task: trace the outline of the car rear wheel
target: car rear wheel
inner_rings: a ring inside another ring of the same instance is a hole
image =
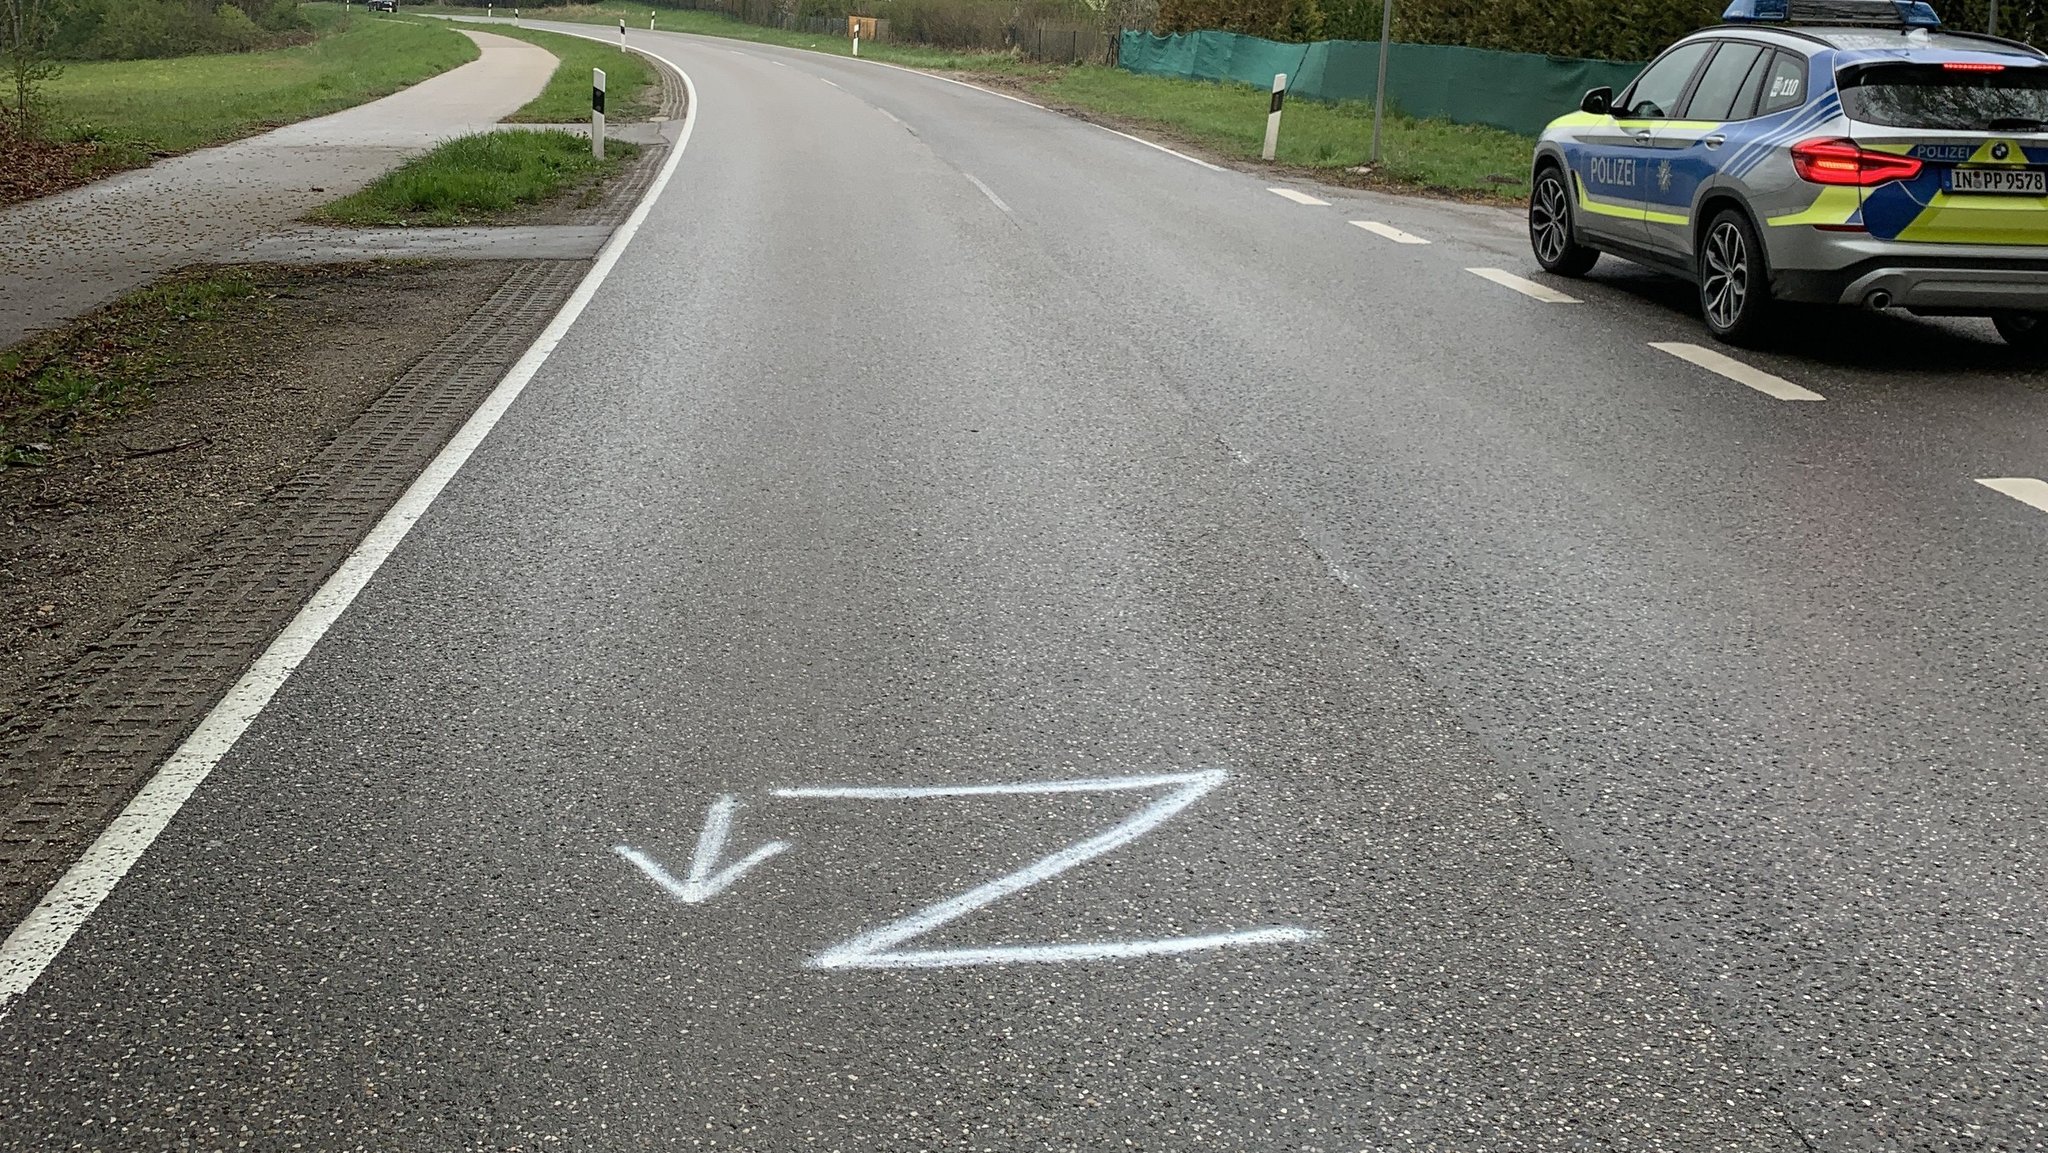
[[[1993,323],[2001,338],[2010,346],[2018,350],[2034,353],[2048,352],[2048,314],[2019,312],[2001,314],[1993,317]]]
[[[1762,247],[1753,225],[1742,211],[1730,208],[1717,213],[1703,235],[1697,262],[1700,300],[1703,316],[1712,335],[1721,341],[1742,344],[1760,337],[1773,310],[1769,280]]]
[[[1529,212],[1529,228],[1532,248],[1539,264],[1546,272],[1571,277],[1582,276],[1591,269],[1599,257],[1598,251],[1577,244],[1570,212],[1570,201],[1563,173],[1555,165],[1547,165],[1538,172],[1532,191]]]

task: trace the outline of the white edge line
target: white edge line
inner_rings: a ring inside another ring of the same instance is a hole
[[[1011,209],[999,196],[982,181],[970,173],[962,173],[972,183],[1000,210],[1006,214],[1011,214]]]
[[[1649,346],[1781,401],[1824,401],[1824,396],[1709,348],[1684,342],[1651,342]]]
[[[1467,272],[1508,288],[1530,298],[1547,303],[1573,304],[1582,303],[1576,298],[1543,285],[1496,268],[1467,268]]]
[[[1227,170],[1224,167],[1175,150],[1152,141],[1099,124],[1093,125],[1121,138],[1146,146],[1212,171],[1222,172]]]
[[[2030,477],[2007,477],[2003,478],[1978,478],[1976,483],[2019,501],[2043,512],[2048,512],[2048,480]]]
[[[166,827],[223,756],[231,749],[507,412],[601,287],[675,172],[691,138],[699,111],[698,95],[688,74],[671,61],[658,57],[682,77],[688,101],[683,127],[670,156],[631,215],[620,225],[561,309],[471,416],[341,564],[121,812],[0,945],[0,1018],[29,989]],[[569,33],[608,44],[610,37]]]

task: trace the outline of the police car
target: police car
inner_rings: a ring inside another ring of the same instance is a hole
[[[1934,315],[1989,316],[2008,344],[2048,353],[2048,56],[2026,44],[1942,29],[1930,6],[1908,0],[1735,0],[1720,25],[1685,37],[1657,58],[1618,97],[1605,87],[1588,92],[1579,112],[1551,123],[1535,150],[1529,229],[1537,261],[1549,272],[1580,277],[1606,252],[1695,281],[1707,327],[1716,337],[1737,343],[1759,335],[1779,301],[1840,303]]]

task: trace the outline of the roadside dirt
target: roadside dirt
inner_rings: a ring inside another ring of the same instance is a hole
[[[410,364],[456,328],[503,284],[515,268],[509,263],[246,267],[257,293],[227,305],[219,319],[165,324],[152,335],[165,357],[147,399],[52,442],[46,465],[0,470],[0,715],[22,720],[35,698],[46,699],[91,643],[109,632],[179,564],[298,470]],[[61,339],[92,340],[94,317],[69,326]],[[206,268],[183,276],[219,276],[222,270]]]
[[[92,164],[98,150],[95,144],[84,142],[54,142],[25,137],[0,128],[0,207],[56,193],[91,182],[111,173],[111,169]]]

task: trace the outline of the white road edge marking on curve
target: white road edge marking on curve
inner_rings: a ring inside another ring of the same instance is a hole
[[[1826,397],[1774,375],[1752,367],[1715,350],[1685,342],[1649,342],[1651,347],[1701,367],[1781,401],[1823,401]]]
[[[1221,166],[1178,151],[1152,141],[1102,125],[1095,126],[1113,135],[1145,146],[1212,171],[1222,172],[1227,170]]]
[[[772,795],[785,798],[879,800],[1122,791],[1171,786],[1173,790],[1106,831],[1067,846],[1003,876],[874,929],[863,931],[816,954],[806,964],[821,969],[912,969],[1019,963],[1050,963],[1174,954],[1213,948],[1313,941],[1324,936],[1320,931],[1285,925],[1177,938],[903,951],[895,947],[1138,839],[1219,786],[1230,775],[1223,769],[1191,772],[1127,777],[962,786],[847,786],[776,789]]]
[[[2048,512],[2048,480],[2029,477],[2009,477],[2005,478],[1978,478],[1976,483],[2001,493],[2043,512]]]
[[[995,192],[979,179],[970,173],[963,173],[966,179],[972,183],[1000,210],[1006,214],[1011,214],[1011,209]]]
[[[1295,203],[1310,206],[1328,206],[1329,202],[1305,193],[1293,189],[1276,187],[1269,187],[1267,191]]]
[[[1428,245],[1430,241],[1382,222],[1362,220],[1353,220],[1349,222],[1354,226],[1400,244],[1413,245]]]
[[[692,136],[701,104],[693,83],[681,67],[664,59],[683,79],[688,101],[683,126],[672,153],[631,215],[619,226],[560,310],[478,408],[334,572],[96,840],[0,944],[0,1018],[27,991],[107,897],[259,715],[487,437],[569,331],[607,278],[674,174]],[[610,36],[575,34],[600,43],[612,43]]]
[[[1482,278],[1501,285],[1536,300],[1547,303],[1570,304],[1581,303],[1578,299],[1538,283],[1496,268],[1469,268],[1465,270]]]

